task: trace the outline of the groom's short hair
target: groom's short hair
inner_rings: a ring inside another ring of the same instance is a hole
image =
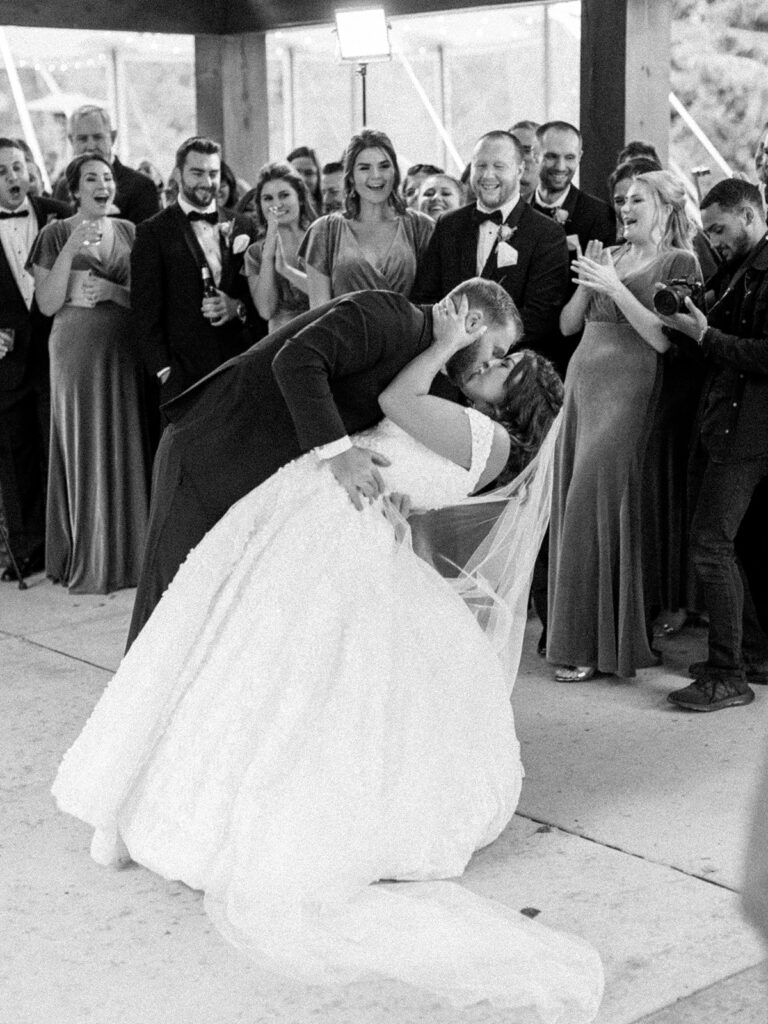
[[[519,340],[524,330],[521,316],[514,301],[502,286],[493,281],[479,277],[473,277],[461,283],[451,290],[448,296],[457,308],[462,295],[466,297],[470,308],[482,310],[487,327],[498,327],[505,328],[514,325]]]

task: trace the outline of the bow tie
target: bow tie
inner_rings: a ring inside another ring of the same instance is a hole
[[[199,221],[203,221],[214,226],[218,223],[218,214],[215,212],[207,213],[203,213],[193,210],[187,215],[190,222]]]
[[[0,220],[16,218],[21,218],[29,216],[29,211],[25,209],[14,212],[8,212],[0,211]]]
[[[482,211],[475,207],[473,210],[473,221],[476,225],[480,225],[490,220],[494,223],[501,225],[503,221],[501,210],[495,210],[489,213]]]

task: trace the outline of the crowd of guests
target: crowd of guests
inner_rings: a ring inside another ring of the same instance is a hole
[[[0,138],[0,483],[10,555],[4,579],[22,578],[40,569],[74,593],[103,593],[136,584],[146,531],[153,449],[183,392],[223,362],[321,304],[360,288],[396,290],[418,303],[435,303],[462,281],[480,275],[502,284],[521,312],[525,346],[548,358],[566,383],[549,533],[537,560],[531,595],[543,627],[539,646],[561,682],[579,682],[601,672],[628,676],[658,662],[658,625],[694,611],[709,616],[709,656],[692,668],[693,683],[669,696],[680,707],[712,711],[753,700],[750,683],[768,683],[763,531],[759,527],[768,466],[768,249],[762,192],[745,180],[728,179],[715,185],[698,206],[648,143],[630,143],[619,155],[604,196],[589,195],[574,184],[582,154],[582,133],[571,123],[522,120],[481,137],[460,177],[426,162],[402,170],[393,141],[383,132],[365,128],[351,138],[340,160],[322,163],[313,149],[302,146],[252,172],[253,187],[225,163],[216,141],[194,136],[181,146],[167,183],[148,160],[136,170],[123,166],[113,152],[115,137],[107,111],[89,105],[71,115],[69,135],[74,157],[46,198],[21,140]],[[761,189],[768,183],[765,130],[755,158]]]

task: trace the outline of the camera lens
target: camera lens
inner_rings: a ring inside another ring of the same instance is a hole
[[[663,288],[656,292],[653,297],[653,304],[656,311],[663,315],[670,316],[680,311],[681,306],[680,302],[680,298],[676,289],[672,288]]]

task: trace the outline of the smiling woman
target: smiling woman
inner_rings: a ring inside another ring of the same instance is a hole
[[[642,515],[650,437],[656,421],[664,370],[661,357],[670,346],[652,303],[656,283],[701,274],[691,246],[683,185],[668,171],[640,174],[629,187],[622,210],[625,244],[609,251],[593,240],[572,266],[579,287],[561,314],[560,327],[565,335],[586,327],[566,376],[563,426],[558,443],[551,525],[550,556],[550,610],[548,659],[560,666],[555,675],[560,682],[578,682],[592,677],[596,671],[632,677],[637,669],[657,664],[650,646],[652,622],[661,609],[653,605],[659,558]]]
[[[274,331],[308,308],[306,276],[298,265],[298,247],[314,216],[305,178],[287,162],[265,164],[260,170],[254,192],[254,215],[259,231],[259,238],[247,249],[243,271],[247,278],[252,297],[259,313],[269,324],[269,332]]]
[[[49,344],[51,371],[51,434],[46,545],[46,572],[53,580],[65,584],[72,593],[105,593],[137,584],[148,514],[150,460],[148,428],[142,414],[143,372],[130,334],[129,258],[136,230],[131,222],[107,216],[116,190],[109,162],[95,153],[76,157],[66,169],[67,182],[79,208],[74,217],[49,224],[40,233],[29,256],[28,267],[34,275],[40,311],[54,318]]]
[[[344,156],[345,210],[322,217],[312,225],[301,245],[299,256],[305,258],[310,306],[315,307],[335,296],[362,289],[386,289],[409,295],[413,286],[418,260],[425,250],[433,229],[433,222],[427,215],[406,208],[399,194],[400,175],[393,143],[383,132],[365,129],[351,139]]]

